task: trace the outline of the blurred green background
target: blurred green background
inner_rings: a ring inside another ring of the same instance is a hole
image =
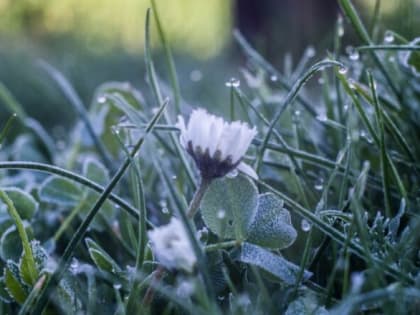
[[[44,59],[66,74],[87,105],[91,100],[95,87],[106,81],[129,81],[142,91],[146,91],[143,62],[144,26],[145,11],[150,5],[149,0],[0,0],[0,80],[26,108],[29,114],[40,120],[47,128],[59,125],[71,125],[75,116],[56,86],[36,64],[37,59]],[[206,105],[228,103],[228,91],[223,84],[231,77],[240,77],[239,67],[244,63],[242,55],[233,41],[232,28],[239,28],[255,47],[275,65],[281,69],[285,53],[289,52],[296,61],[308,45],[314,46],[320,58],[331,46],[333,27],[339,11],[337,0],[265,0],[261,1],[247,0],[215,0],[207,1],[187,0],[156,1],[168,37],[174,49],[183,95],[188,103]],[[377,42],[387,28],[393,29],[411,39],[420,25],[420,0],[382,0],[380,13],[381,25],[387,26],[377,32]],[[377,0],[360,0],[355,3],[367,24],[371,20]],[[158,71],[164,69],[164,64],[157,41],[156,30],[153,36]],[[350,32],[345,35],[346,42],[353,42],[354,36]],[[2,110],[0,116],[2,121],[7,118],[8,113]],[[165,71],[159,72],[165,80]]]

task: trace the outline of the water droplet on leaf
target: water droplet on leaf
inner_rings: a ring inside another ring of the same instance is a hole
[[[225,210],[221,209],[217,212],[217,218],[221,220],[225,218],[226,217],[226,213]]]

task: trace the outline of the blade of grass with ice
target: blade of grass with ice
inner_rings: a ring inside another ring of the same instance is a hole
[[[68,266],[76,248],[80,243],[93,219],[109,195],[123,176],[132,161],[129,157],[124,162],[120,167],[94,205],[89,211],[87,215],[78,228],[72,239],[70,241],[65,250],[55,271],[45,285],[43,290],[40,295],[39,298],[31,312],[33,314],[40,314],[48,303],[50,293],[55,285],[57,284],[64,274]],[[144,136],[140,138],[130,153],[131,158],[135,157],[143,144],[146,136],[151,132],[154,126],[158,121],[161,115],[166,108],[167,102],[164,102],[159,109],[150,122],[148,128],[146,128]],[[29,310],[21,309],[19,314],[26,314]]]

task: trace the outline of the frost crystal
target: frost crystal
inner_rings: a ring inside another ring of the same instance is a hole
[[[224,176],[225,175],[236,168],[241,171],[254,178],[258,178],[255,172],[252,168],[241,161],[257,131],[255,127],[251,129],[247,124],[240,121],[236,121],[229,123],[223,120],[223,118],[212,115],[203,109],[195,109],[191,114],[187,126],[182,116],[178,117],[177,127],[181,130],[180,140],[181,144],[193,158],[197,165],[203,178],[210,179]]]
[[[148,232],[149,237],[153,251],[158,261],[164,266],[169,269],[182,269],[188,272],[191,272],[196,262],[196,258],[193,251],[190,241],[181,221],[173,217],[167,225],[154,228],[153,230]]]

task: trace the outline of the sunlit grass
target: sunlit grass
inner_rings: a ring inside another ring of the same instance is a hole
[[[0,0],[0,11],[2,17],[0,21],[0,33],[26,33],[36,37],[41,36],[70,34],[90,45],[91,49],[98,52],[117,47],[122,47],[131,52],[138,52],[144,44],[144,33],[142,29],[145,11],[149,5],[149,0],[128,0],[120,1],[106,0],[102,1],[96,0],[26,1],[14,1]],[[213,56],[220,52],[227,39],[232,22],[230,1],[219,0],[205,1],[182,0],[157,2],[163,19],[171,26],[167,28],[167,35],[172,45],[182,52],[186,52],[203,59]],[[156,36],[153,36],[153,41],[157,43]]]

